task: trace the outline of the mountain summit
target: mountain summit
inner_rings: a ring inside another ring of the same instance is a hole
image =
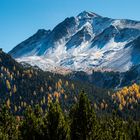
[[[41,29],[31,37],[18,45],[8,53],[18,61],[28,63],[32,65],[35,65],[39,67],[44,70],[54,70],[57,68],[63,68],[71,70],[81,71],[86,71],[94,69],[106,69],[116,71],[121,71],[121,72],[129,70],[131,67],[136,65],[140,63],[140,22],[131,20],[123,19],[113,19],[101,16],[92,12],[84,11],[75,17],[66,18],[66,19],[55,27],[52,31],[48,30]]]
[[[90,18],[99,17],[99,15],[95,13],[91,12],[84,11],[80,13],[77,17],[77,18],[81,19]]]

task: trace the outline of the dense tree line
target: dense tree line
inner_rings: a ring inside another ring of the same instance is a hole
[[[0,52],[0,103],[6,103],[15,115],[21,115],[24,110],[25,110],[26,106],[31,106],[33,107],[37,105],[41,106],[43,110],[45,110],[47,106],[46,105],[49,101],[51,99],[56,100],[54,99],[58,98],[62,108],[68,110],[71,105],[77,100],[78,93],[83,89],[88,93],[88,97],[97,104],[96,105],[99,109],[102,99],[103,99],[108,102],[108,100],[112,100],[111,99],[107,94],[107,90],[102,89],[98,88],[91,84],[78,81],[69,79],[67,76],[49,72],[45,72],[41,70],[36,67],[32,67],[24,64],[24,66],[23,66],[19,63],[18,63],[7,54],[3,53],[5,52]]]
[[[87,96],[83,91],[79,96],[77,101],[71,108],[68,112],[62,110],[59,101],[55,100],[54,102],[50,101],[47,106],[47,108],[44,112],[41,107],[37,104],[35,108],[31,108],[31,106],[27,106],[25,112],[23,116],[13,116],[6,104],[0,108],[0,139],[3,140],[39,140],[37,139],[44,140],[100,140],[140,140],[140,123],[138,120],[137,122],[130,119],[128,120],[124,120],[117,116],[116,112],[114,111],[111,116],[106,116],[99,118],[97,117],[92,105]]]

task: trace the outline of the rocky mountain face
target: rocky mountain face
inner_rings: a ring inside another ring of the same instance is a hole
[[[83,71],[88,72],[94,69],[99,70],[116,71],[123,72],[128,71],[132,67],[139,64],[140,62],[140,22],[131,20],[123,19],[113,19],[101,16],[91,12],[84,11],[75,17],[66,18],[66,19],[55,27],[52,31],[48,30],[41,29],[31,37],[18,45],[9,52],[10,55],[15,58],[19,62],[23,62],[31,64],[29,65],[37,66],[46,71],[55,71],[62,68],[68,71]]]
[[[104,88],[109,89],[113,89],[118,90],[120,88],[131,85],[135,83],[136,83],[140,84],[140,65],[136,65],[132,67],[131,68],[131,69],[125,72],[121,72],[105,71],[99,71],[101,70],[94,71],[93,69],[92,73],[88,74],[88,73],[82,71],[78,71],[72,72],[66,76],[69,77],[69,79],[77,81],[87,82],[91,84],[96,85],[96,87]]]

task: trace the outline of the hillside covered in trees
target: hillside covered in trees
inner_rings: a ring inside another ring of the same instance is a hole
[[[46,108],[46,104],[48,103],[50,99],[55,100],[57,97],[61,103],[62,108],[68,110],[72,103],[73,103],[77,100],[77,96],[80,91],[84,89],[88,94],[89,98],[93,99],[91,100],[96,102],[99,106],[103,98],[105,98],[105,100],[109,100],[109,98],[108,93],[107,95],[108,90],[106,90],[98,88],[91,84],[85,82],[85,83],[79,81],[71,80],[68,78],[64,76],[58,74],[47,72],[42,71],[39,69],[35,67],[34,68],[29,66],[28,67],[24,67],[11,58],[10,56],[1,51],[0,54],[0,99],[1,103],[6,103],[9,107],[14,113],[19,115],[22,114],[23,110],[25,110],[26,106],[29,105],[33,107],[38,104],[44,109]]]
[[[50,100],[54,101],[58,99],[60,103],[63,110],[68,111],[73,103],[77,102],[78,95],[81,91],[85,91],[90,99],[93,106],[98,116],[105,114],[108,115],[114,110],[117,110],[117,112],[121,117],[126,118],[132,117],[137,120],[140,116],[139,104],[140,102],[140,89],[139,85],[135,84],[131,86],[127,86],[123,88],[119,91],[116,91],[116,89],[110,88],[103,89],[95,86],[86,80],[85,81],[73,79],[70,74],[66,75],[62,75],[54,73],[49,72],[45,72],[36,67],[26,66],[26,67],[18,63],[8,55],[1,51],[0,54],[0,100],[1,104],[6,104],[15,115],[22,115],[26,108],[26,106],[31,106],[33,109],[37,105],[41,106],[42,110],[44,110],[47,108],[47,104]],[[84,73],[82,78],[85,78]],[[95,74],[95,79],[97,78]],[[115,82],[115,76],[114,79]]]
[[[114,140],[112,139],[121,140],[136,140],[140,139],[140,124],[139,120],[140,116],[140,86],[135,83],[130,86],[125,86],[119,90],[107,88],[105,89],[94,86],[92,83],[77,79],[78,80],[73,79],[70,75],[62,75],[54,73],[49,72],[45,72],[36,67],[25,67],[18,63],[8,55],[1,51],[0,52],[0,140],[21,140],[19,139],[30,140],[44,139],[53,140],[70,140],[68,139],[77,140]]]
[[[26,109],[24,116],[13,116],[10,110],[7,106],[3,106],[0,111],[0,139],[5,140],[39,140],[37,139],[44,140],[46,139],[51,140],[71,140],[69,139],[76,140],[118,140],[140,140],[140,122],[131,120],[124,120],[115,114],[117,113],[115,112],[112,113],[112,116],[108,117],[100,117],[102,118],[97,117],[95,111],[91,105],[89,100],[86,95],[82,92],[79,96],[77,102],[71,107],[69,112],[62,111],[59,103],[57,99],[54,103],[51,101],[47,104],[47,108],[44,112],[40,106],[36,106],[33,110],[30,105]]]

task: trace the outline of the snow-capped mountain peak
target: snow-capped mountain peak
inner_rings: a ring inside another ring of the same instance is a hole
[[[90,19],[91,18],[98,17],[102,17],[97,14],[92,12],[90,12],[84,11],[80,13],[77,17],[78,19],[82,19],[89,18]]]
[[[79,70],[88,71],[94,69],[105,69],[117,71],[125,71],[129,70],[132,66],[140,63],[140,54],[139,52],[140,44],[134,42],[139,42],[140,34],[140,22],[131,20],[121,19],[113,19],[101,16],[92,12],[84,11],[75,17],[66,18],[66,19],[55,27],[52,31],[48,30],[41,29],[34,35],[17,46],[12,50],[9,53],[20,62],[25,62],[30,64],[39,66],[42,70],[54,70],[58,68],[63,68],[71,70]]]

